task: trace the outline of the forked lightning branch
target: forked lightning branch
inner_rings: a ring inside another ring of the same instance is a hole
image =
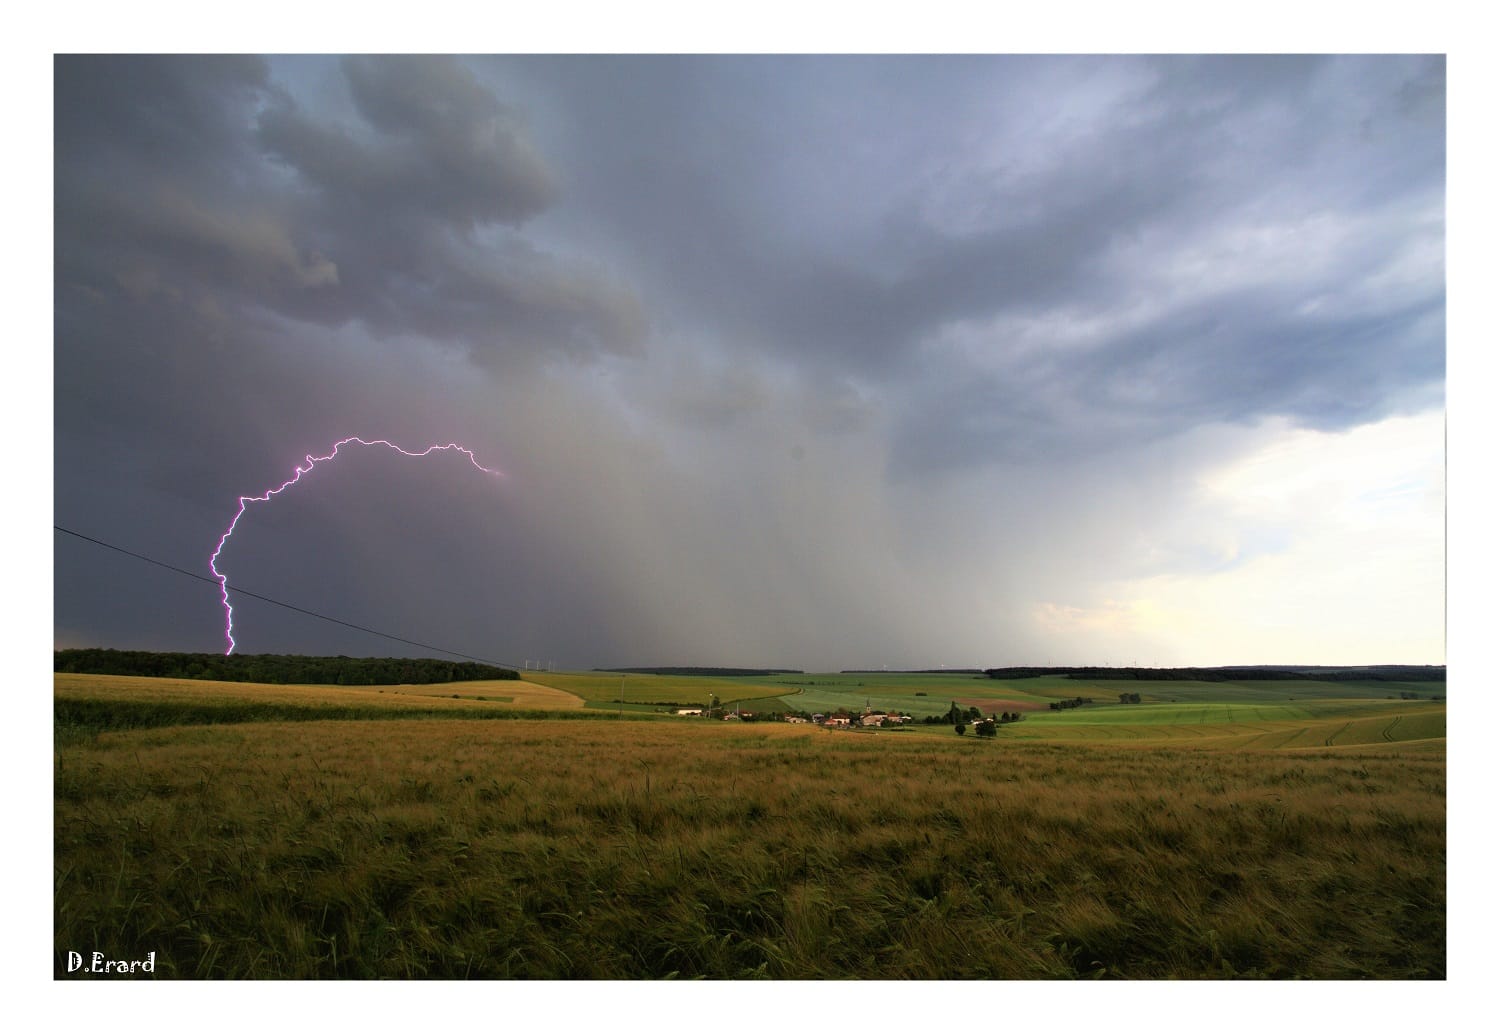
[[[464,454],[477,470],[492,476],[503,476],[502,472],[480,464],[472,450],[456,443],[432,445],[421,451],[409,451],[385,439],[368,440],[351,436],[335,443],[327,454],[320,456],[306,455],[303,463],[298,465],[290,479],[258,496],[240,496],[238,510],[219,540],[210,560],[210,569],[220,586],[225,622],[226,655],[231,654],[236,646],[233,630],[233,608],[230,600],[227,574],[220,571],[218,564],[224,549],[250,504],[267,502],[297,483],[316,466],[333,460],[344,446],[354,444],[362,446],[383,446],[410,458],[423,458],[438,452],[453,451]]]

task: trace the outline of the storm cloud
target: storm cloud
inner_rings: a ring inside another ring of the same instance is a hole
[[[850,667],[1080,663],[1442,662],[1441,425],[1445,371],[1445,65],[1442,57],[58,57],[55,61],[55,510],[58,525],[203,573],[238,497],[281,484],[301,458],[351,434],[418,446],[459,440],[507,476],[489,483],[454,465],[354,454],[246,518],[222,566],[242,588],[456,651],[513,662]],[[55,569],[58,644],[222,649],[216,589],[80,542],[58,541]],[[1175,633],[1168,617],[1265,591],[1270,564],[1290,565],[1335,606],[1324,607],[1326,654],[1237,616],[1241,637]],[[1263,505],[1268,464],[1350,463],[1343,442],[1374,441],[1408,459],[1296,513]],[[396,645],[247,600],[236,612],[242,651],[390,653]],[[1326,576],[1347,521],[1390,529],[1384,583],[1404,599],[1373,616],[1370,587]]]

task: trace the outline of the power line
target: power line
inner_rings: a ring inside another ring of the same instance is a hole
[[[231,585],[225,582],[225,589],[305,615],[401,643],[499,667],[516,668],[513,664],[475,656],[404,638],[287,603]],[[81,533],[54,524],[54,530],[194,579],[218,586],[219,581]]]

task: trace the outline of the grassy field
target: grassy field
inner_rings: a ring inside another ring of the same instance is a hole
[[[550,719],[527,693],[517,682],[449,687],[268,687],[56,676],[57,713],[94,708],[97,725],[59,723],[54,754],[55,973],[62,978],[68,950],[129,959],[157,952],[157,978],[1076,978],[1442,978],[1446,973],[1446,762],[1444,705],[1426,701],[1346,700],[1122,705],[1033,714],[989,742],[941,728],[862,734],[803,727],[610,714],[541,682],[536,691],[562,694]],[[330,710],[339,717],[274,718],[274,707]],[[184,725],[164,706],[200,717]]]
[[[1144,742],[1256,750],[1368,745],[1446,739],[1446,704],[1414,701],[1335,700],[1277,704],[1247,704],[1243,703],[1110,705],[1028,716],[1024,722],[1004,729],[1004,735],[1013,739],[1055,742]]]
[[[477,703],[547,710],[582,708],[583,700],[573,694],[528,680],[505,680],[439,684],[355,687],[341,686],[267,685],[233,682],[58,673],[53,676],[55,700],[83,700],[98,699],[137,703],[184,704],[250,704],[403,709],[416,710],[470,708]]]
[[[778,698],[783,690],[758,679],[723,678],[696,676],[596,672],[572,673],[526,672],[526,678],[537,684],[574,695],[600,706],[615,704],[622,699],[628,704],[676,704],[685,707],[708,706],[711,695],[730,705]]]
[[[1381,699],[1417,689],[1424,698],[1445,691],[1442,685],[1330,682],[1251,682],[1116,681],[1046,677],[1000,681],[970,674],[848,673],[727,677],[596,672],[526,672],[526,683],[538,690],[553,690],[576,698],[599,710],[640,704],[639,710],[707,706],[712,695],[723,705],[757,711],[790,710],[827,713],[843,708],[900,711],[919,717],[946,713],[951,702],[978,707],[985,713],[1002,710],[1045,711],[1051,702],[1082,697],[1115,704],[1121,691],[1140,692],[1144,703],[1273,703]]]
[[[585,702],[565,692],[519,680],[505,680],[434,685],[369,687],[273,685],[202,680],[54,673],[54,730],[57,743],[90,740],[102,732],[181,725],[216,725],[263,721],[354,719],[394,719],[404,717],[518,718],[530,715],[581,714]]]

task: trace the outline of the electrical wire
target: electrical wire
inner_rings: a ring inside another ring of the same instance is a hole
[[[225,583],[224,589],[305,615],[404,644],[499,667],[517,669],[521,667],[508,663],[475,656],[398,636],[307,609]],[[218,580],[201,575],[111,543],[54,524],[54,530],[191,578],[218,586]]]

